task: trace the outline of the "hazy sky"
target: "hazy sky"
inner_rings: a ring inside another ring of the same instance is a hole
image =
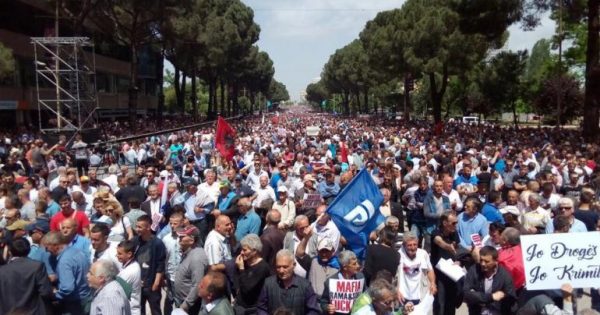
[[[299,100],[301,91],[312,81],[319,77],[323,66],[336,49],[342,48],[356,38],[367,22],[375,17],[378,12],[401,7],[404,0],[242,0],[255,11],[255,20],[261,27],[260,39],[258,43],[260,49],[266,51],[274,62],[275,70],[275,78],[286,85],[292,100]],[[508,49],[516,50],[521,49],[530,49],[539,38],[548,38],[553,34],[554,24],[549,18],[542,19],[542,25],[532,32],[522,32],[517,25],[510,28],[511,35],[507,44]]]

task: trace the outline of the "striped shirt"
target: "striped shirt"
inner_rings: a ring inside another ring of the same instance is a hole
[[[112,281],[100,289],[95,295],[92,301],[90,311],[90,315],[131,315],[131,310],[129,302],[123,289],[117,281]]]

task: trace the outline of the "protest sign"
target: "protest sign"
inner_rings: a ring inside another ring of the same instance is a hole
[[[307,136],[318,136],[320,131],[320,128],[317,126],[310,126],[306,127],[306,132]]]
[[[330,304],[334,305],[337,313],[350,313],[354,300],[362,293],[364,285],[364,279],[353,280],[339,279],[329,279],[329,288]]]
[[[575,288],[597,287],[600,282],[600,256],[597,251],[600,244],[600,232],[589,232],[587,233],[567,233],[532,235],[521,235],[521,242],[526,280],[526,286],[528,290],[559,289],[563,283],[569,283]]]
[[[304,200],[303,207],[308,209],[317,208],[321,203],[321,195],[319,194],[307,194],[305,199]]]

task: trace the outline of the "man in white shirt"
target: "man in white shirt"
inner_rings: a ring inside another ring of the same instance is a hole
[[[259,183],[259,188],[255,189],[257,197],[256,197],[251,205],[255,208],[262,208],[264,207],[263,203],[268,201],[269,199],[274,203],[276,199],[275,193],[273,189],[269,184],[268,175],[264,175],[260,176]]]
[[[219,184],[216,180],[216,174],[213,170],[209,169],[205,171],[205,182],[204,182],[199,185],[198,186],[198,190],[204,191],[206,193],[213,199],[211,200],[218,200],[219,195],[220,193]]]
[[[110,232],[108,225],[104,224],[95,224],[92,228],[90,232],[91,249],[90,250],[91,254],[90,261],[92,263],[98,260],[106,259],[114,262],[119,269],[120,270],[122,266],[117,257],[117,244],[112,242],[108,242],[108,236]]]
[[[292,227],[294,220],[296,216],[296,211],[295,204],[292,200],[288,199],[288,189],[283,185],[278,187],[279,199],[275,203],[272,208],[279,211],[281,215],[281,219],[278,226],[280,230],[281,229],[285,231]]]
[[[463,205],[462,201],[459,194],[456,190],[452,188],[453,184],[453,178],[450,176],[445,176],[443,180],[443,190],[442,194],[447,197],[448,197],[452,210],[459,212],[462,211]]]
[[[232,237],[233,231],[233,225],[230,219],[227,215],[220,215],[216,218],[215,227],[208,235],[205,242],[204,247],[208,259],[209,269],[215,271],[225,272],[226,269],[225,262],[230,261],[232,258],[231,250],[232,244],[235,245],[235,237]]]
[[[135,259],[136,242],[129,240],[124,240],[117,246],[117,255],[118,261],[122,264],[123,268],[117,276],[123,280],[131,286],[132,290],[129,301],[131,308],[131,315],[137,315],[141,314],[141,268],[139,264]]]
[[[402,247],[399,251],[401,257],[397,275],[398,279],[398,294],[399,298],[402,303],[413,302],[416,306],[424,296],[421,295],[422,289],[423,277],[427,277],[429,285],[429,293],[434,296],[437,291],[435,274],[428,254],[425,250],[418,248],[418,239],[415,234],[409,232],[404,234],[404,238]]]

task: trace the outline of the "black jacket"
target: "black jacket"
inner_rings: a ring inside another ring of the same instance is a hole
[[[6,265],[0,267],[0,315],[9,313],[12,309],[23,309],[28,311],[27,314],[46,315],[45,303],[52,298],[52,288],[47,275],[45,267],[42,263],[23,257],[21,258],[15,258]]]
[[[463,291],[464,295],[464,301],[467,303],[470,315],[478,315],[482,313],[482,306],[504,315],[514,314],[516,310],[516,294],[511,276],[502,266],[497,266],[498,270],[493,277],[491,293],[485,293],[485,276],[478,263],[470,268],[465,279]],[[505,297],[499,301],[493,301],[491,294],[498,291],[505,292]]]

